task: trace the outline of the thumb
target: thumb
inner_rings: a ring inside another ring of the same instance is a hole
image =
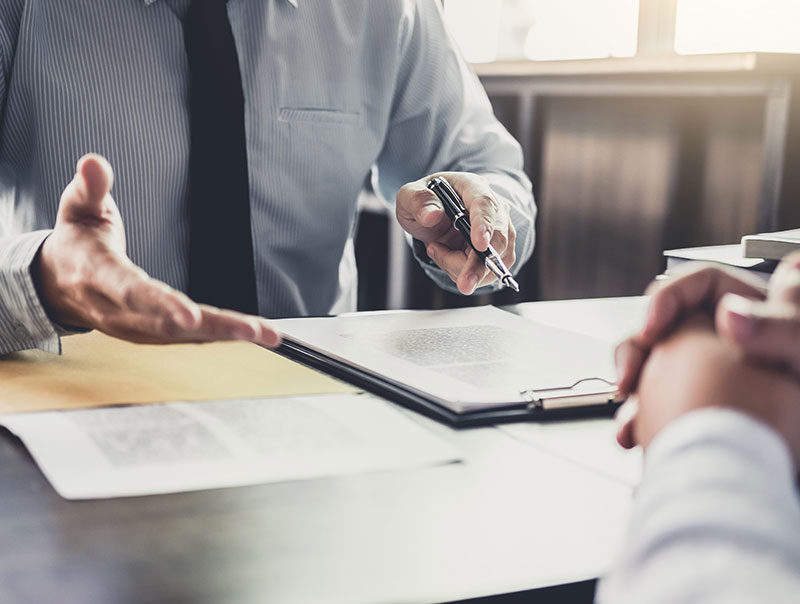
[[[104,213],[104,202],[112,187],[114,178],[112,168],[106,159],[99,155],[89,154],[82,157],[77,164],[75,176],[64,192],[61,199],[61,209],[67,218],[101,217]]]

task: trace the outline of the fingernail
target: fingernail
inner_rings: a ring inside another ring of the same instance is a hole
[[[422,207],[420,211],[419,218],[420,221],[424,221],[426,219],[432,214],[437,211],[437,207],[433,205],[427,205]]]
[[[755,331],[757,322],[757,317],[754,313],[754,307],[753,302],[744,297],[733,294],[727,294],[722,301],[727,315],[729,329],[735,338],[742,340],[750,338]]]
[[[467,282],[470,293],[474,292],[477,287],[478,283],[478,276],[473,273],[474,274],[470,274],[467,278]]]
[[[183,312],[179,311],[172,312],[172,319],[174,323],[183,329],[188,329],[192,326],[188,318]]]
[[[434,247],[430,245],[426,247],[426,252],[429,257],[430,258],[434,260],[435,260],[435,252]]]
[[[248,323],[238,325],[234,330],[234,334],[237,339],[250,340],[254,339],[256,337],[257,333],[256,327]]]
[[[281,342],[282,338],[280,333],[276,332],[272,326],[266,321],[262,321],[261,323],[262,343],[268,347],[277,347]]]

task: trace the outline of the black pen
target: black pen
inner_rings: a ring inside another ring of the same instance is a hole
[[[460,197],[447,180],[442,177],[434,177],[428,181],[427,186],[437,197],[442,204],[446,214],[452,220],[454,228],[459,231],[470,246],[484,261],[486,267],[506,286],[519,293],[519,286],[510,271],[505,265],[496,251],[490,244],[485,251],[478,251],[472,243],[471,234],[471,225],[465,205]]]

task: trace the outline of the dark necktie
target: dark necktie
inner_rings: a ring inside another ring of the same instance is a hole
[[[244,98],[237,52],[227,13],[226,0],[192,0],[184,24],[184,38],[190,72],[190,119],[191,135],[189,191],[190,225],[188,294],[196,301],[252,314],[258,313],[250,219],[249,188],[245,131]]]

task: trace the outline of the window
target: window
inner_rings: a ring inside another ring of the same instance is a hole
[[[800,0],[678,0],[675,41],[675,51],[684,54],[713,53],[751,51],[800,53]]]
[[[446,0],[445,5],[445,17],[467,60],[474,62],[515,59],[548,60],[635,56],[637,39],[638,0]]]
[[[640,31],[640,18],[644,27],[641,53],[672,53],[689,54],[743,52],[767,52],[800,53],[800,0],[445,0],[445,17],[456,40],[468,60],[476,63],[500,60],[545,60],[629,57],[637,55],[637,35]]]

